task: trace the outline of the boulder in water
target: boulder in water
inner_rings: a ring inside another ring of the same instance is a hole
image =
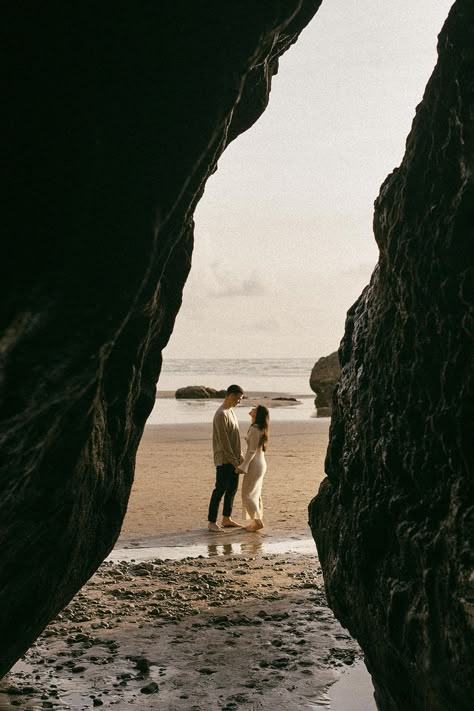
[[[196,385],[179,388],[175,393],[175,399],[204,399],[225,398],[227,393],[226,390],[217,390],[204,386]]]

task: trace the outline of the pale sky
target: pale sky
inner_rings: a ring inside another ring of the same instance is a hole
[[[273,79],[269,107],[256,124],[227,147],[197,209],[192,270],[184,290],[182,307],[163,358],[304,357],[318,358],[337,349],[342,336],[346,312],[368,282],[379,255],[372,231],[373,203],[386,176],[400,164],[415,111],[436,62],[436,40],[453,0],[324,0],[320,9],[294,46],[281,58],[279,72]]]

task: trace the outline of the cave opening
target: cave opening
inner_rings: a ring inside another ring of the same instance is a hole
[[[370,1],[362,14],[358,2],[325,2],[293,46],[280,58],[278,72],[273,78],[268,107],[256,123],[228,146],[219,160],[217,172],[210,176],[195,214],[195,239],[192,268],[184,289],[183,302],[169,343],[164,352],[164,363],[173,358],[319,358],[337,350],[344,330],[346,312],[368,282],[379,255],[372,228],[374,201],[385,178],[401,161],[414,113],[436,61],[436,38],[451,4],[448,0],[435,4],[388,8]]]
[[[158,400],[146,425],[161,357],[179,307],[180,289],[185,281],[194,229],[190,217],[222,136],[222,116],[234,109],[238,88],[233,79],[257,49],[264,57],[275,37],[285,4],[255,5],[251,28],[237,5],[212,18],[235,49],[229,52],[209,22],[201,22],[204,34],[197,36],[191,16],[205,7],[176,3],[172,12],[163,6],[152,19],[181,31],[163,39],[163,53],[179,60],[168,64],[173,78],[160,106],[145,88],[163,65],[153,25],[132,9],[126,21],[85,15],[51,38],[72,62],[57,63],[55,51],[40,52],[21,75],[52,91],[62,85],[67,99],[49,104],[37,90],[37,122],[19,122],[20,174],[28,150],[38,144],[27,183],[39,185],[24,224],[36,238],[54,228],[51,241],[37,240],[34,264],[12,276],[5,310],[14,323],[2,340],[2,386],[5,390],[3,441],[8,457],[2,477],[8,495],[2,499],[3,567],[2,674],[24,652],[50,620],[54,620],[0,693],[27,696],[98,706],[117,698],[126,704],[148,697],[186,706],[226,688],[228,709],[251,701],[255,689],[275,709],[285,693],[284,707],[290,709],[331,684],[339,665],[352,665],[362,654],[352,638],[336,624],[325,602],[322,575],[312,552],[291,549],[308,534],[306,505],[324,473],[328,418],[278,418],[285,408],[301,413],[300,403],[280,399],[271,413],[269,471],[264,490],[266,525],[262,532],[219,531],[222,542],[203,527],[212,480],[209,419],[200,401],[185,405],[198,421],[180,420]],[[295,382],[319,355],[337,348],[347,307],[366,282],[376,255],[370,227],[371,203],[385,174],[400,161],[404,136],[434,60],[434,38],[443,16],[429,38],[432,57],[418,86],[420,68],[428,56],[422,37],[434,15],[422,2],[392,16],[377,3],[361,18],[359,4],[333,2],[326,5],[281,62],[268,109],[258,123],[227,148],[196,212],[194,261],[157,390],[164,388],[170,360],[180,360],[179,377],[195,377],[189,362],[233,362],[220,386],[236,380],[249,391],[251,360],[256,380],[270,382],[275,361],[299,362]],[[358,515],[361,567],[369,577],[383,560],[382,536],[390,533],[384,500],[370,518],[368,505]],[[380,708],[394,709],[392,668],[416,675],[428,700],[438,692],[455,693],[463,679],[432,682],[400,658],[377,673]],[[446,426],[450,413],[427,412],[428,427],[405,428],[407,436],[442,434],[433,451],[444,453],[465,434],[457,422]],[[452,602],[445,580],[457,582],[455,537],[434,541],[449,575],[430,569],[426,578]],[[458,188],[455,166],[468,164],[457,132],[466,116],[453,112],[455,128],[442,145],[453,183],[441,180],[441,192]],[[358,589],[359,569],[328,602],[347,626],[355,589],[364,601],[367,577]],[[443,45],[450,73],[472,64],[472,52],[455,53],[469,32],[453,13],[452,28],[458,42]],[[397,645],[408,588],[397,583],[391,592],[388,629]],[[81,206],[70,244],[59,228],[70,222],[68,209],[50,210],[38,226],[42,197],[55,195],[47,204]],[[387,142],[398,131],[397,150],[370,188],[366,171],[390,153]],[[165,549],[181,548],[178,563],[164,554],[146,560],[140,552],[159,538]],[[383,465],[397,474],[401,458],[394,448],[373,452],[368,440],[366,462],[382,452]],[[454,228],[467,227],[470,214],[463,183],[455,196],[462,208]],[[357,437],[346,451],[351,484],[357,485]],[[398,92],[410,106],[404,116],[391,103],[386,124],[381,107]],[[416,508],[437,517],[450,514],[445,499]],[[191,128],[187,110],[202,93],[208,103]],[[411,618],[408,653],[419,643],[421,616]],[[453,313],[447,313],[444,344],[455,340],[468,321],[449,331]],[[405,568],[412,573],[428,547],[420,544],[418,561],[407,546]],[[298,3],[297,31],[306,24],[310,0]],[[449,377],[440,390],[464,407]],[[463,649],[462,631],[445,645],[451,661],[454,648]],[[287,547],[274,558],[265,547],[272,538]],[[444,486],[442,466],[427,464],[425,481],[434,473]],[[191,60],[200,46],[214,48],[202,57],[204,70]],[[443,295],[454,304],[459,295],[446,278]],[[396,517],[407,501],[391,497],[390,516]],[[45,160],[44,134],[56,149],[55,159]],[[205,549],[203,557],[186,555],[199,538]],[[451,629],[458,629],[463,610],[455,603]],[[33,50],[51,46],[34,30]],[[259,396],[249,396],[239,416],[245,429],[246,410]],[[156,237],[157,191],[163,242]],[[117,680],[104,689],[104,664]],[[428,450],[415,441],[413,461],[425,465],[417,455]],[[429,113],[444,127],[443,106]],[[147,140],[160,125],[159,148]],[[307,80],[318,79],[318,93],[312,97]],[[24,183],[12,181],[24,206]],[[30,290],[22,287],[32,271],[37,280]],[[47,259],[56,240],[61,247],[54,261]],[[121,533],[136,462],[136,480]],[[324,570],[344,574],[347,568],[328,564]],[[381,655],[378,635],[372,660],[380,662]],[[63,120],[47,121],[61,105]],[[105,22],[111,42],[99,42]],[[382,599],[379,622],[383,631],[386,607]],[[110,70],[118,83],[101,84]],[[234,679],[246,679],[245,689],[233,687]],[[452,491],[467,492],[451,477]],[[339,442],[333,437],[332,457],[337,458]],[[409,50],[401,39],[416,34]],[[328,503],[324,516],[340,513]],[[340,551],[345,559],[355,539]],[[362,633],[371,634],[361,613]],[[379,55],[366,39],[375,37]],[[74,149],[65,162],[64,145]],[[418,694],[418,683],[403,685]],[[432,84],[428,104],[437,98]],[[388,589],[382,575],[378,591]],[[100,565],[117,542],[111,559]],[[342,193],[354,202],[343,206]],[[350,501],[346,486],[340,500]],[[104,66],[93,63],[108,54]],[[79,595],[72,596],[95,573]]]

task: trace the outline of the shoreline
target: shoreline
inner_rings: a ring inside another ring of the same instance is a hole
[[[216,534],[204,529],[198,530],[171,532],[141,539],[135,538],[119,540],[113,550],[105,560],[115,562],[135,560],[141,562],[159,558],[166,561],[177,561],[186,559],[229,556],[242,557],[272,555],[288,555],[299,554],[311,556],[317,555],[316,545],[309,529],[289,532],[285,530],[260,531],[250,533],[240,529],[228,529]]]
[[[271,422],[293,422],[298,421],[302,422],[317,418],[317,411],[315,407],[313,396],[299,395],[292,392],[285,393],[280,391],[256,392],[245,398],[242,403],[237,406],[236,413],[242,427],[246,429],[247,413],[254,405],[261,404],[269,408]],[[147,422],[146,427],[159,424],[196,424],[211,423],[215,412],[222,402],[222,399],[212,398],[176,398],[173,391],[166,391],[162,395],[158,394]]]
[[[273,390],[250,390],[244,392],[242,403],[239,407],[245,406],[246,401],[250,401],[254,399],[261,399],[268,400],[277,399],[280,397],[290,397],[300,399],[316,399],[316,394],[312,392],[307,392],[303,393],[290,390],[289,391]],[[180,399],[199,400],[216,402],[216,408],[218,403],[222,402],[223,397],[211,398],[175,398],[176,390],[163,390],[157,389],[156,395],[156,399],[161,398],[171,398]],[[194,385],[192,386],[182,386],[185,387],[202,387]]]

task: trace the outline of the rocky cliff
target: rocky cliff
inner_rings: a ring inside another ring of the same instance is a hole
[[[437,64],[415,117],[402,164],[385,180],[375,205],[374,230],[381,257],[369,285],[348,314],[345,333],[339,352],[342,372],[336,391],[326,467],[327,476],[310,507],[310,518],[324,573],[330,603],[339,618],[361,644],[374,679],[378,706],[385,711],[469,711],[474,697],[474,586],[473,563],[474,518],[473,463],[474,207],[474,1],[457,0],[439,37]]]
[[[7,177],[2,214],[4,239],[0,269],[0,439],[2,456],[0,510],[0,675],[4,673],[90,576],[111,549],[119,533],[133,479],[135,455],[147,416],[153,407],[163,348],[170,337],[191,263],[194,209],[225,145],[252,124],[265,109],[278,58],[292,43],[319,7],[320,0],[207,2],[125,3],[40,4],[12,3],[3,15],[3,164]]]
[[[330,416],[332,412],[332,401],[334,389],[339,378],[341,370],[339,362],[338,353],[334,352],[329,355],[319,358],[312,369],[309,383],[311,388],[316,394],[315,405],[318,417],[323,417]]]

